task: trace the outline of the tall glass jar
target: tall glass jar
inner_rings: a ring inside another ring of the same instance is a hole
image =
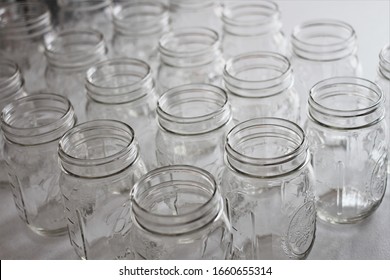
[[[383,93],[376,84],[364,79],[352,77],[337,77],[321,81],[313,87],[310,93],[307,129],[307,134],[310,144],[312,156],[312,162],[316,177],[315,188],[318,216],[322,220],[332,223],[354,223],[367,217],[380,205],[386,189],[387,179],[387,160],[388,132],[384,115],[385,111]]]
[[[112,119],[121,121],[126,123],[134,129],[141,148],[141,154],[145,161],[149,167],[156,167],[156,152],[155,143],[157,127],[155,112],[157,100],[157,95],[154,82],[149,65],[143,61],[131,58],[119,58],[107,60],[97,64],[88,70],[85,85],[88,97],[86,110],[88,120],[101,119]]]
[[[203,84],[189,84],[174,88],[164,93],[160,98],[157,105],[157,112],[159,127],[156,138],[157,154],[157,161],[159,165],[188,164],[196,166],[207,170],[215,176],[219,180],[221,170],[223,166],[223,147],[225,138],[227,133],[232,126],[232,116],[230,106],[226,92],[220,88],[211,85]]]
[[[233,113],[235,120],[242,121],[258,117],[279,117],[286,118],[295,122],[299,121],[300,112],[299,95],[295,88],[293,74],[289,60],[285,57],[279,54],[268,52],[254,52],[240,55],[232,58],[226,63],[223,74],[224,86],[229,94],[229,98],[232,105]]]
[[[275,118],[257,118],[239,124],[230,131],[227,137],[225,148],[226,167],[223,174],[222,191],[226,201],[228,212],[233,229],[234,259],[303,259],[307,257],[314,243],[316,227],[316,215],[313,188],[313,174],[307,140],[303,131],[298,125],[287,120]]]
[[[280,18],[280,13],[277,3],[270,1],[228,1],[224,2],[222,13],[223,29],[222,46],[224,57],[227,59],[247,52],[264,51],[268,51],[286,54],[287,50],[287,44],[286,39],[282,31],[282,24]]]
[[[173,165],[175,166],[164,167],[151,171],[140,179],[134,187],[131,195],[132,203],[132,218],[134,225],[131,235],[131,242],[134,246],[135,259],[228,259],[231,255],[232,234],[231,226],[224,211],[223,201],[220,192],[219,187],[211,174],[201,169],[191,166]]]
[[[2,109],[11,102],[26,95],[24,88],[24,81],[21,75],[20,70],[16,63],[7,59],[0,58],[0,110],[4,110]],[[6,169],[6,163],[4,157],[4,142],[2,132],[0,129],[0,186],[2,187],[7,185],[8,181]]]
[[[71,29],[70,30],[62,31],[55,37],[51,38],[45,45],[45,53],[47,60],[47,64],[45,76],[47,85],[50,90],[65,96],[69,98],[74,107],[79,120],[83,122],[86,118],[85,114],[86,98],[84,87],[85,72],[95,64],[105,59],[107,51],[103,36],[100,32],[90,29],[79,29],[75,30]]]
[[[199,27],[185,28],[176,29],[171,32],[166,34],[160,39],[159,48],[161,63],[158,74],[158,84],[164,91],[177,86],[192,83],[203,83],[220,85],[224,62],[221,53],[219,36],[218,33],[210,29]]]
[[[37,1],[31,1],[19,3],[0,3],[0,56],[6,57],[16,62],[19,66],[25,80],[25,87],[28,92],[33,92],[41,90],[45,88],[44,77],[45,61],[43,53],[43,46],[44,40],[48,38],[52,32],[52,26],[50,14],[46,5]]]
[[[386,110],[386,116],[387,124],[390,125],[390,70],[390,45],[386,45],[381,51],[379,55],[379,61],[378,74],[376,80],[377,84],[381,87],[384,95],[386,106],[385,104]]]
[[[60,170],[57,163],[57,150],[58,142],[65,132],[75,125],[76,119],[72,106],[66,98],[58,95],[42,93],[21,98],[7,105],[2,111],[1,124],[5,144],[4,153],[8,171],[10,183],[18,213],[22,220],[35,232],[42,235],[49,236],[64,234],[67,230],[59,184]]]
[[[97,120],[78,125],[66,133],[60,141],[59,145],[58,154],[62,171],[60,179],[60,186],[63,197],[67,219],[70,241],[80,259],[118,259],[127,258],[131,251],[129,239],[129,231],[131,227],[130,208],[129,202],[131,189],[137,180],[146,173],[146,169],[140,156],[133,129],[124,123],[112,120]]]

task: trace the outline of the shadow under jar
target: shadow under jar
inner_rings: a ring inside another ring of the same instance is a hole
[[[21,98],[7,105],[2,112],[2,128],[4,136],[5,146],[4,152],[10,183],[18,213],[22,220],[35,232],[41,235],[50,236],[65,234],[67,230],[59,184],[60,169],[58,165],[57,149],[59,139],[76,124],[76,118],[72,106],[66,98],[58,95],[42,93],[40,94]]]
[[[125,259],[131,256],[129,237],[129,231],[131,227],[130,206],[130,192],[137,180],[146,173],[146,169],[140,156],[137,143],[132,128],[121,122],[110,120],[97,120],[78,125],[64,135],[59,144],[58,154],[62,171],[60,179],[60,186],[63,197],[67,219],[70,241],[80,259]]]
[[[245,53],[259,51],[268,51],[286,54],[287,50],[287,42],[282,30],[282,24],[280,18],[280,12],[277,4],[270,1],[227,1],[222,4],[223,7],[222,12],[223,30],[222,43],[222,48],[225,59]]]
[[[186,164],[193,165],[207,170],[219,180],[221,170],[223,166],[223,146],[227,132],[233,126],[230,106],[226,92],[220,88],[215,86],[204,84],[189,84],[174,88],[166,92],[160,97],[157,107],[157,112],[159,128],[156,139],[157,157],[157,161],[159,165]]]
[[[321,81],[311,89],[309,102],[308,119],[306,130],[312,155],[312,162],[316,177],[315,188],[317,207],[317,214],[320,219],[328,222],[341,224],[358,222],[373,213],[380,204],[385,193],[387,181],[387,168],[388,132],[385,119],[384,100],[381,90],[376,84],[364,79],[352,77],[336,77]]]
[[[232,239],[231,226],[224,211],[223,202],[218,185],[211,174],[201,169],[190,166],[173,165],[168,167],[163,167],[150,172],[140,179],[135,186],[132,193],[132,218],[134,225],[131,235],[131,241],[133,245],[136,259],[155,259],[159,260],[170,259],[214,259],[221,260],[230,258],[231,254]]]
[[[131,58],[118,58],[104,61],[97,64],[88,70],[85,85],[88,97],[86,110],[88,120],[101,119],[112,119],[124,122],[134,129],[141,149],[140,153],[149,167],[156,167],[156,151],[155,144],[157,125],[155,118],[155,111],[157,100],[157,95],[154,82],[149,65],[143,61]]]
[[[158,73],[158,85],[165,91],[177,86],[192,83],[202,83],[213,84],[218,86],[221,84],[221,80],[224,64],[220,48],[220,42],[218,33],[210,29],[200,27],[184,28],[175,29],[161,37],[159,44],[159,52],[161,62]]]
[[[293,74],[289,60],[282,55],[270,52],[254,52],[240,55],[228,60],[225,66],[223,76],[224,85],[229,95],[229,99],[232,105],[233,114],[235,121],[243,121],[258,117],[279,117],[288,119],[298,123],[300,114],[299,97],[294,85],[294,79]]]
[[[45,88],[44,78],[45,62],[43,51],[43,47],[44,41],[52,34],[52,26],[50,13],[46,5],[37,1],[33,2],[11,3],[0,3],[0,56],[11,59],[17,63],[24,77],[26,90],[29,92],[33,92],[41,90]]]
[[[314,243],[316,227],[316,216],[313,189],[313,174],[307,140],[303,131],[298,125],[287,120],[275,118],[257,118],[239,124],[230,131],[227,137],[225,148],[225,161],[226,165],[221,185],[223,195],[226,201],[226,206],[233,230],[234,259],[306,259]]]

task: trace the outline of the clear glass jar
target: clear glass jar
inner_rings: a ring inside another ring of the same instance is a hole
[[[177,86],[192,83],[203,83],[220,85],[224,65],[224,61],[221,54],[219,37],[218,33],[210,29],[193,27],[195,28],[184,28],[176,29],[162,36],[159,43],[159,50],[161,62],[158,73],[158,83],[163,91],[170,89]]]
[[[268,52],[254,52],[240,55],[230,59],[225,65],[223,77],[225,87],[229,95],[229,99],[232,105],[234,119],[239,122],[258,117],[276,117],[285,118],[298,123],[300,115],[299,95],[295,87],[293,74],[289,60],[285,57],[279,54]]]
[[[300,86],[301,98],[301,121],[305,121],[307,116],[307,101],[309,97],[310,89],[318,82],[325,79],[338,76],[359,76],[361,73],[361,68],[357,54],[357,37],[353,27],[346,23],[341,21],[324,19],[324,20],[308,21],[294,28],[291,38],[292,52],[291,62]]]
[[[97,64],[88,70],[85,85],[88,97],[86,110],[88,120],[101,119],[112,119],[124,122],[134,129],[140,146],[141,154],[143,158],[149,167],[156,167],[156,152],[155,143],[157,127],[155,110],[157,101],[157,95],[154,82],[149,65],[143,61],[131,58],[118,58],[104,61]]]
[[[223,147],[226,135],[230,128],[233,126],[230,106],[226,92],[218,87],[206,84],[189,84],[174,88],[164,93],[160,98],[157,104],[157,118],[159,125],[159,129],[156,136],[157,156],[157,161],[159,165],[187,164],[199,167],[209,171],[219,180],[221,170],[223,166]]]
[[[390,111],[389,113],[390,107],[390,45],[386,45],[381,51],[379,55],[379,61],[378,74],[376,78],[376,83],[381,87],[385,99],[386,115],[387,124],[390,125]]]
[[[222,15],[223,27],[222,47],[224,56],[227,59],[247,52],[264,51],[269,51],[283,54],[287,54],[287,41],[282,31],[282,24],[280,18],[280,12],[277,4],[271,1],[227,1],[223,3]]]
[[[313,188],[314,181],[306,137],[302,129],[297,125],[287,120],[275,118],[256,118],[239,124],[230,131],[227,137],[225,148],[226,167],[223,175],[222,192],[226,200],[226,205],[233,229],[234,259],[303,259],[307,257],[314,243],[316,227],[316,215]]]
[[[220,11],[219,1],[211,0],[170,0],[170,5],[169,7],[172,25],[173,28],[192,27],[196,26],[201,27],[205,27],[217,31],[220,35],[222,32],[222,22],[219,16]]]
[[[310,93],[307,128],[306,129],[312,155],[312,162],[316,177],[315,190],[318,218],[331,223],[354,223],[367,217],[380,205],[386,189],[387,179],[387,160],[388,132],[384,115],[385,111],[383,93],[376,84],[364,79],[352,77],[337,77],[321,81],[313,87]]]
[[[41,93],[36,95],[24,97],[12,102],[3,109],[1,127],[3,131],[5,145],[4,154],[7,165],[10,183],[18,213],[22,220],[36,233],[47,236],[61,235],[67,232],[64,210],[59,184],[60,170],[57,163],[57,152],[58,142],[65,132],[75,125],[76,119],[72,106],[66,98],[58,95]]]
[[[73,30],[62,31],[45,44],[45,53],[47,60],[47,64],[45,76],[47,85],[49,90],[65,96],[70,100],[74,107],[77,116],[81,123],[86,120],[85,105],[86,107],[86,97],[84,87],[84,83],[86,71],[95,64],[105,59],[107,51],[102,34],[97,31],[89,29],[83,29]]]
[[[146,168],[139,154],[138,145],[132,128],[122,122],[111,120],[97,120],[78,125],[66,133],[60,141],[59,145],[58,154],[62,171],[60,179],[60,185],[63,196],[71,243],[80,259],[119,259],[126,258],[130,252],[129,231],[132,225],[130,214],[130,192],[137,180],[146,173]]]
[[[16,62],[20,69],[25,80],[25,87],[28,92],[33,92],[45,89],[44,78],[45,61],[43,51],[43,46],[44,40],[51,36],[52,30],[52,25],[49,11],[46,5],[37,1],[30,1],[21,3],[1,3],[0,6],[1,13],[0,18],[0,55]]]
[[[2,109],[11,102],[26,95],[24,88],[24,81],[21,75],[19,68],[16,63],[7,59],[0,58],[0,110],[4,110]],[[0,129],[0,187],[7,186],[8,180],[6,169],[6,163],[4,157],[4,142],[2,132]]]
[[[231,255],[232,234],[231,226],[224,210],[223,203],[219,188],[213,176],[204,170],[191,166],[173,165],[175,166],[164,167],[151,171],[140,179],[134,187],[131,195],[132,203],[132,219],[134,227],[131,233],[131,241],[134,246],[135,259],[229,259]]]

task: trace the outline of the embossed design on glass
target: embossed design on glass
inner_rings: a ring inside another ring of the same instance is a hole
[[[34,92],[45,88],[44,77],[45,61],[43,51],[43,42],[51,35],[52,29],[50,14],[45,4],[36,1],[19,3],[0,3],[0,55],[16,62],[19,66],[25,80],[25,87],[28,92]]]
[[[15,202],[19,215],[34,232],[43,235],[59,235],[66,233],[66,223],[59,185],[59,178],[60,170],[57,164],[57,150],[58,142],[65,132],[75,125],[76,119],[72,106],[66,98],[58,95],[41,93],[37,95],[23,97],[7,105],[2,112],[2,129],[4,134],[5,148],[4,153],[7,164],[9,179]]]
[[[218,87],[205,84],[190,84],[171,89],[163,94],[158,101],[157,112],[159,127],[156,139],[158,165],[187,164],[196,166],[206,169],[215,176],[219,180],[221,169],[223,166],[223,147],[226,135],[229,130],[232,126],[232,117],[227,95],[225,91]]]
[[[229,259],[231,255],[232,238],[231,227],[224,210],[223,203],[219,188],[213,176],[206,171],[192,166],[173,165],[168,167],[163,167],[149,172],[137,182],[132,192],[132,218],[134,225],[131,235],[132,242],[136,259]]]
[[[285,57],[279,54],[268,52],[254,52],[240,55],[228,60],[225,66],[223,75],[224,85],[229,95],[235,121],[243,121],[258,117],[283,117],[298,123],[300,114],[299,105],[299,96],[294,84],[294,79],[293,74],[289,60]]]
[[[236,125],[228,134],[225,146],[225,170],[222,177],[222,192],[226,202],[226,206],[233,230],[234,259],[305,259],[311,250],[315,238],[316,224],[316,213],[313,190],[314,177],[311,165],[307,139],[302,129],[297,125],[287,120],[275,118],[256,118]]]
[[[161,63],[158,73],[158,83],[163,91],[170,89],[177,86],[192,83],[202,83],[213,84],[219,86],[221,83],[221,78],[225,61],[222,57],[220,46],[220,41],[218,33],[210,29],[198,27],[184,28],[175,29],[161,37],[159,44],[159,51]]]
[[[286,39],[281,30],[282,24],[280,19],[281,15],[278,6],[275,2],[267,1],[224,1],[222,5],[223,6],[222,13],[223,28],[222,47],[224,55],[226,59],[248,52],[263,51],[268,51],[286,54],[287,50],[287,44]]]
[[[376,84],[364,79],[352,77],[338,77],[321,81],[313,87],[310,93],[307,129],[307,133],[311,149],[313,167],[316,175],[315,190],[317,204],[318,218],[331,223],[355,223],[369,216],[381,203],[385,190],[387,179],[386,172],[387,160],[388,132],[386,122],[384,118],[384,100],[381,90]]]
[[[130,192],[137,180],[146,173],[146,168],[140,156],[133,129],[124,123],[112,120],[98,120],[84,123],[67,132],[60,141],[58,153],[62,170],[60,182],[71,243],[80,259],[120,259],[133,258],[129,239],[129,234],[131,226],[130,207]]]
[[[134,129],[140,146],[141,154],[148,166],[152,166],[156,167],[156,151],[155,144],[157,125],[155,118],[155,111],[157,100],[157,95],[154,82],[149,65],[143,61],[131,58],[118,58],[104,61],[94,66],[88,70],[85,85],[88,96],[86,112],[88,120],[99,119],[112,119],[121,121],[126,123]]]

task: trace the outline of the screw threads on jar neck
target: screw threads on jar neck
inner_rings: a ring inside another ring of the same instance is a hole
[[[0,109],[1,109],[10,102],[18,98],[22,94],[24,82],[21,74],[19,68],[16,63],[6,59],[0,59]]]
[[[380,61],[379,62],[379,68],[378,70],[381,76],[383,76],[385,79],[390,80],[390,45],[388,45],[381,50],[379,57]]]

